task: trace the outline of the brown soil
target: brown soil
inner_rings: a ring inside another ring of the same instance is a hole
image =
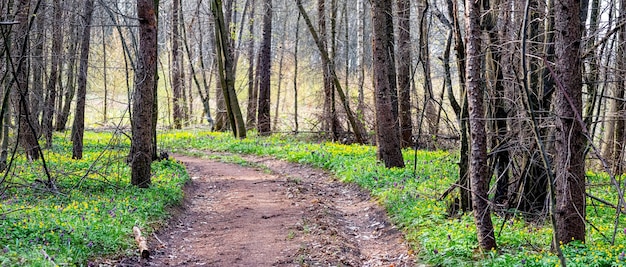
[[[401,233],[390,224],[383,209],[370,199],[369,195],[354,185],[345,184],[335,180],[332,175],[318,169],[268,158],[246,157],[248,161],[262,167],[243,167],[239,165],[177,155],[176,159],[184,162],[192,179],[186,190],[186,199],[183,207],[170,221],[168,225],[149,238],[152,255],[148,260],[141,260],[137,257],[127,258],[116,262],[117,266],[415,266],[414,258],[409,251]]]

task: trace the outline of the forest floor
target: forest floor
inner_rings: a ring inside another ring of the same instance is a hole
[[[152,254],[148,260],[133,256],[108,263],[118,266],[417,266],[414,257],[403,239],[403,234],[390,223],[383,208],[370,199],[370,195],[353,184],[346,184],[336,180],[332,175],[319,169],[268,158],[246,156],[245,159],[256,167],[250,167],[204,159],[175,155],[174,158],[184,163],[192,179],[185,189],[186,194],[183,206],[176,210],[168,223],[148,239]]]

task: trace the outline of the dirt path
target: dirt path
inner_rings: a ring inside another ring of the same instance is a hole
[[[191,185],[187,188],[185,205],[179,214],[172,219],[169,225],[157,233],[158,240],[153,237],[150,246],[154,248],[150,260],[126,259],[118,262],[118,266],[415,266],[399,231],[390,225],[383,210],[370,200],[368,194],[353,185],[347,185],[334,180],[331,175],[317,169],[267,158],[248,157],[248,161],[259,164],[265,168],[254,168],[176,155],[176,159],[184,162],[192,179]]]

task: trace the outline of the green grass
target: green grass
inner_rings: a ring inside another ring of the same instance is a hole
[[[85,133],[84,160],[71,160],[71,144],[68,137],[56,136],[53,149],[45,151],[47,163],[59,189],[59,193],[50,192],[40,183],[34,181],[38,179],[45,179],[41,162],[27,162],[23,157],[17,157],[12,171],[4,185],[9,185],[0,201],[0,266],[53,266],[53,262],[59,265],[84,266],[102,256],[125,255],[134,253],[135,246],[131,228],[137,224],[148,235],[168,216],[167,208],[180,203],[183,197],[182,186],[189,179],[183,165],[172,161],[154,162],[153,168],[152,186],[148,189],[139,189],[130,185],[130,170],[125,161],[129,148],[128,142],[119,140],[110,134],[102,133]],[[44,252],[52,258],[44,259]]]
[[[437,266],[557,266],[558,258],[549,250],[552,231],[547,222],[539,223],[528,223],[516,215],[506,219],[493,215],[498,246],[498,250],[481,253],[478,248],[475,228],[471,213],[450,220],[446,214],[446,202],[436,200],[458,178],[457,162],[459,156],[442,151],[417,151],[417,174],[413,175],[413,150],[404,151],[407,167],[402,169],[387,169],[376,160],[375,147],[360,145],[343,145],[331,143],[308,143],[287,135],[264,138],[253,136],[243,140],[234,139],[231,134],[199,131],[162,133],[160,140],[161,146],[176,152],[190,153],[189,147],[197,152],[202,150],[260,155],[270,155],[277,158],[327,169],[344,181],[356,183],[370,191],[387,209],[391,218],[404,232],[414,251],[422,261]],[[622,266],[626,251],[626,216],[620,216],[615,245],[610,244],[615,216],[615,210],[600,203],[588,201],[587,218],[595,228],[588,225],[587,244],[574,244],[562,247],[570,266]],[[589,192],[613,203],[616,198],[613,188],[607,184],[608,179],[605,175],[589,173],[590,183]]]

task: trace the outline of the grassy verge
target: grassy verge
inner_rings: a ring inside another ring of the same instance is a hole
[[[148,189],[140,189],[130,186],[130,170],[125,161],[129,148],[129,144],[105,133],[85,133],[84,160],[71,160],[71,144],[68,137],[56,136],[53,149],[45,151],[48,167],[58,186],[59,193],[49,192],[42,183],[35,181],[46,179],[41,162],[29,162],[19,157],[15,158],[14,165],[4,184],[3,193],[0,199],[0,266],[51,266],[58,265],[81,266],[89,265],[89,261],[104,256],[132,254],[135,248],[131,227],[137,225],[148,234],[167,216],[167,208],[180,202],[183,196],[182,187],[189,178],[183,166],[173,161],[163,161],[153,164],[153,186]]]
[[[518,215],[507,218],[493,216],[499,249],[481,254],[477,247],[476,231],[470,213],[450,220],[446,214],[447,202],[436,200],[458,178],[457,155],[441,151],[430,152],[418,151],[416,162],[412,150],[404,150],[407,167],[403,169],[387,169],[376,161],[376,149],[370,146],[327,143],[314,144],[300,141],[290,136],[274,136],[267,138],[253,137],[243,140],[233,139],[229,133],[193,132],[174,132],[161,135],[160,141],[162,146],[177,152],[190,152],[189,148],[205,150],[264,155],[268,155],[293,162],[308,164],[329,170],[342,180],[356,183],[372,192],[386,208],[396,224],[402,228],[415,253],[426,263],[441,266],[557,266],[559,261],[549,248],[552,231],[547,222],[527,223]],[[615,210],[600,203],[588,201],[587,217],[590,223],[588,227],[587,244],[574,244],[563,248],[568,260],[568,266],[622,266],[626,252],[626,220],[621,216],[615,243],[611,246],[610,241],[614,228]],[[604,175],[589,173],[590,181],[589,191],[596,196],[613,201],[616,197]],[[412,169],[415,163],[417,167],[415,176]]]

